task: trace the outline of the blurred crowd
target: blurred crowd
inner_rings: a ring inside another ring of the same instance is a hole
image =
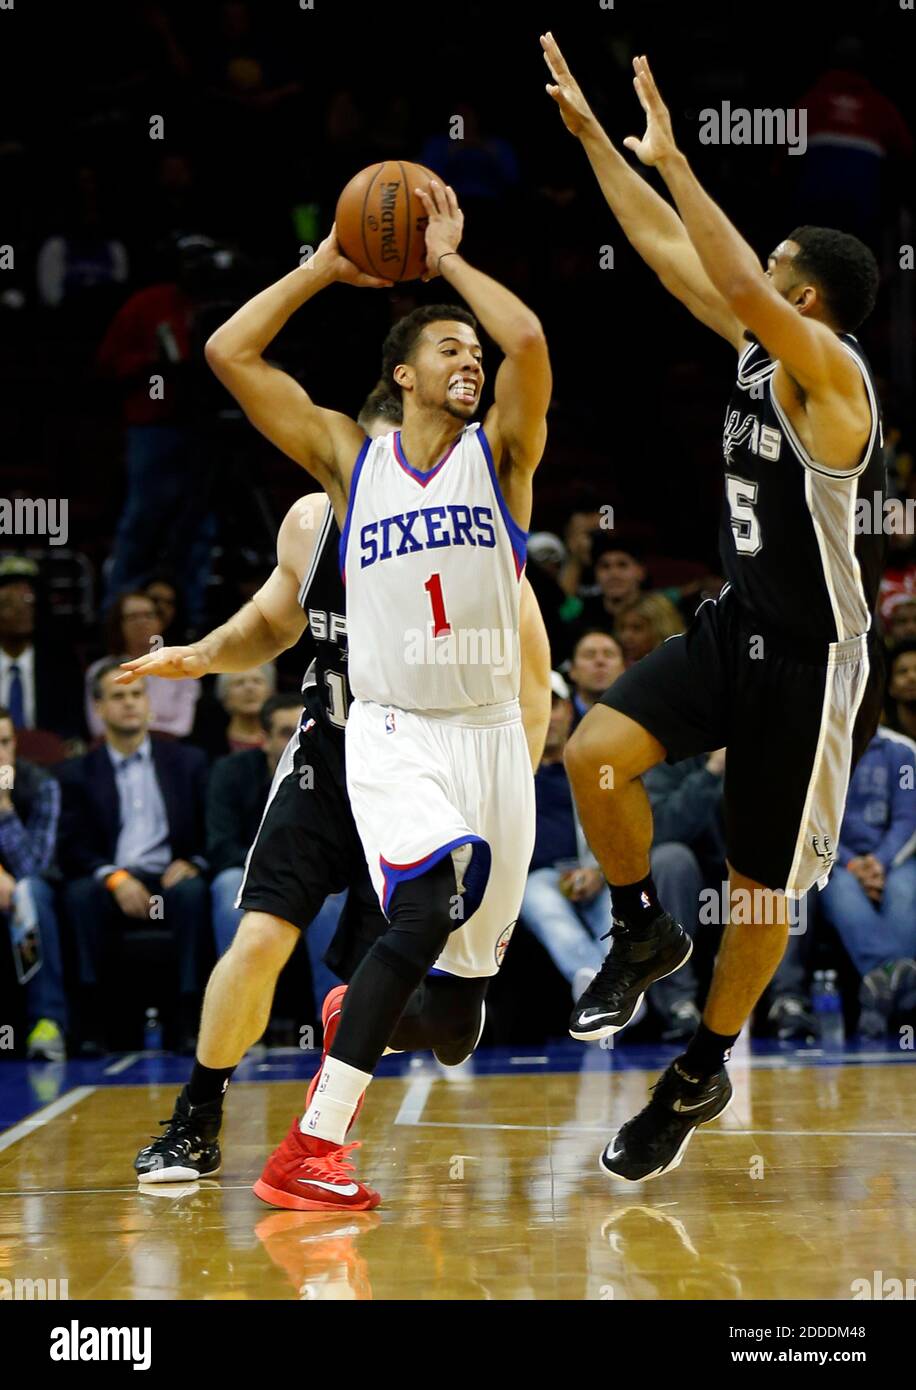
[[[48,638],[39,566],[23,555],[0,557],[0,921],[13,949],[0,975],[1,1017],[22,1016],[27,1054],[50,1060],[140,1043],[139,1031],[151,1009],[162,1022],[168,1046],[192,1053],[203,987],[214,960],[228,948],[242,914],[234,905],[280,755],[299,723],[303,703],[295,683],[282,689],[274,665],[220,677],[120,681],[123,661],[142,655],[163,639],[183,640],[181,591],[163,574],[113,600],[107,617],[105,651],[83,667],[77,653]],[[562,759],[570,731],[625,669],[686,626],[687,615],[712,579],[655,590],[641,547],[592,526],[600,514],[570,516],[564,534],[533,534],[528,569],[554,630],[551,718],[546,746],[536,777],[537,837],[520,918],[529,947],[510,951],[500,986],[531,995],[548,972],[577,999],[603,960],[611,918],[610,892],[583,836]],[[785,1041],[817,1037],[810,979],[827,964],[840,973],[851,1027],[880,1038],[916,1014],[916,596],[887,582],[880,612],[889,656],[885,721],[852,778],[835,868],[826,889],[799,903],[785,959],[757,1013],[757,1027]],[[663,902],[692,935],[697,949],[691,964],[649,991],[643,1024],[651,1036],[673,1043],[693,1034],[721,929],[727,919],[722,801],[728,754],[722,749],[645,774],[656,827],[651,869]],[[330,899],[295,954],[275,1007],[270,1040],[293,1044],[334,980],[323,960],[345,902],[343,894]],[[564,1016],[555,987],[550,1005],[522,1027],[495,1001],[495,1029],[508,1041],[535,1041],[562,1032]],[[296,655],[309,659],[307,635]]]

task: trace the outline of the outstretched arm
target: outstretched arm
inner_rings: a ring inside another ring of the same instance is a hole
[[[634,85],[647,117],[647,131],[642,140],[630,136],[625,142],[645,163],[657,166],[674,199],[687,232],[706,273],[730,309],[780,363],[807,396],[863,394],[859,370],[835,332],[815,318],[806,317],[774,288],[751,247],[701,186],[673,137],[669,113],[661,98],[645,57],[634,59]]]
[[[538,603],[527,577],[523,576],[521,583],[519,628],[521,665],[520,676],[520,699],[521,714],[533,770],[537,771],[542,758],[549,725],[551,706],[551,658],[548,635]]]
[[[276,566],[254,597],[224,624],[188,646],[166,647],[122,664],[122,671],[115,679],[116,684],[129,685],[141,676],[156,676],[174,679],[251,670],[272,660],[299,641],[307,621],[298,600],[300,582],[307,569],[328,504],[325,493],[314,493],[296,500],[284,519],[278,537]]]
[[[206,358],[217,377],[237,400],[253,425],[281,450],[312,474],[326,488],[338,512],[344,508],[352,467],[365,436],[356,423],[343,414],[316,406],[302,386],[286,373],[268,363],[262,355],[293,313],[319,292],[335,282],[382,288],[390,283],[362,273],[341,254],[334,228],[309,261],[251,299],[211,336],[206,345]]]
[[[701,321],[741,350],[744,326],[716,288],[703,266],[678,214],[618,152],[595,117],[551,33],[540,37],[545,59],[554,81],[545,89],[558,106],[567,128],[580,140],[608,204],[632,246],[660,279],[663,285]]]

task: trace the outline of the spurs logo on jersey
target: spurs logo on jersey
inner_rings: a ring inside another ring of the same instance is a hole
[[[746,443],[752,452],[768,459],[778,460],[783,440],[781,432],[768,426],[761,427],[760,421],[753,413],[744,415],[735,409],[728,414],[723,439],[723,450],[727,464],[731,463],[733,450]]]
[[[884,542],[881,534],[855,534],[856,499],[884,492],[885,480],[880,413],[870,369],[855,337],[841,334],[840,340],[861,371],[871,413],[871,429],[860,462],[846,470],[830,469],[810,457],[773,392],[775,364],[761,344],[752,341],[739,360],[736,384],[726,414],[723,441],[725,496],[719,546],[725,574],[745,612],[760,624],[761,631],[776,633],[821,653],[831,643],[858,637],[870,628],[882,570]]]
[[[306,671],[302,686],[304,701],[309,713],[342,737],[352,697],[348,679],[348,643],[345,610],[345,593],[337,562],[340,533],[329,502],[319,529],[316,544],[308,570],[302,580],[298,597],[309,623],[308,632],[316,650],[316,655]]]
[[[354,470],[339,556],[347,588],[347,624],[352,643],[349,672],[355,698],[410,710],[461,710],[516,700],[519,689],[518,627],[520,578],[525,564],[527,535],[507,510],[483,428],[476,422],[463,429],[444,458],[426,474],[414,470],[404,455],[399,431],[365,443]]]
[[[346,646],[345,640],[347,635],[346,614],[309,607],[307,611],[310,632],[316,641],[329,641],[333,643],[343,642],[343,648],[345,652]],[[329,548],[333,548],[333,539],[329,544]]]

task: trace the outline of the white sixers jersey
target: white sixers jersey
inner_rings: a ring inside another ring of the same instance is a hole
[[[519,692],[519,594],[528,534],[513,519],[501,493],[488,442],[479,423],[465,427],[443,459],[426,474],[413,470],[404,455],[399,432],[366,441],[354,469],[347,515],[340,543],[341,567],[346,587],[350,684],[355,698],[409,710],[456,711],[515,700]]]

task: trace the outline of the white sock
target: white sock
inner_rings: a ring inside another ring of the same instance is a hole
[[[325,1062],[310,1106],[300,1121],[300,1132],[338,1144],[344,1143],[349,1124],[359,1101],[372,1079],[372,1074],[363,1072],[341,1061],[328,1057]]]

